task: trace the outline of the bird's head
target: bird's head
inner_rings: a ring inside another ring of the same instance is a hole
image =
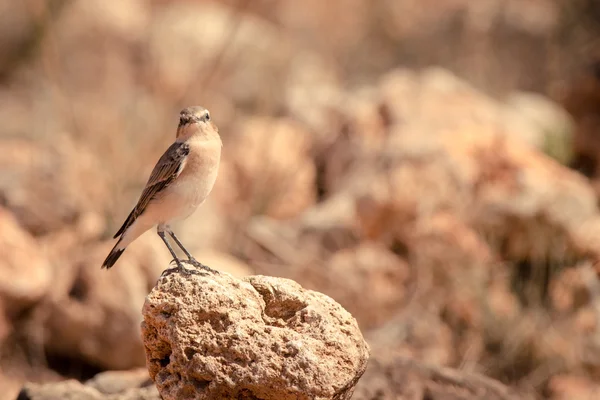
[[[215,135],[218,135],[218,131],[216,126],[211,119],[210,112],[202,106],[192,106],[183,109],[180,113],[179,120],[179,124],[177,130],[177,139],[186,139],[197,135],[209,138]]]

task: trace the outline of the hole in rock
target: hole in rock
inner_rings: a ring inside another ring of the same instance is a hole
[[[267,303],[265,309],[265,314],[272,318],[277,318],[286,321],[293,317],[295,314],[306,307],[305,303],[299,300],[295,299],[287,299],[283,301],[279,301],[272,299]]]
[[[99,373],[103,371],[103,369],[95,365],[80,358],[75,357],[62,354],[47,352],[46,357],[48,368],[57,372],[61,375],[65,377],[76,379],[80,381],[84,381],[90,379]]]
[[[433,394],[431,393],[429,389],[427,389],[424,394],[423,396],[423,400],[434,400]]]
[[[19,393],[16,399],[17,400],[33,400],[26,391],[26,389],[22,389]]]
[[[187,347],[184,349],[184,353],[187,359],[190,360],[191,360],[196,352],[193,348],[189,347]]]
[[[79,302],[84,302],[88,295],[89,291],[89,286],[85,280],[80,272],[76,278],[68,294],[70,298]]]
[[[399,257],[405,259],[407,259],[410,253],[410,251],[409,247],[406,242],[399,240],[394,240],[391,247],[392,252],[395,254]]]
[[[195,378],[191,378],[191,382],[194,387],[197,391],[201,391],[206,389],[212,381],[208,380]]]
[[[227,315],[222,315],[218,318],[208,320],[215,332],[220,333],[225,332],[227,329],[232,323]]]
[[[237,400],[265,400],[262,398],[257,396],[249,389],[242,389],[238,394],[236,397]]]
[[[160,366],[164,368],[165,367],[170,364],[170,354],[167,354],[166,356],[159,360]]]
[[[575,170],[589,178],[592,178],[596,176],[598,167],[598,162],[595,155],[590,155],[582,152],[575,155],[573,160],[570,162],[569,167]]]

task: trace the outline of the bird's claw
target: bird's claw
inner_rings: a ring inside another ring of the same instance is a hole
[[[194,266],[195,267],[203,270],[212,274],[219,274],[219,272],[207,266],[192,258],[187,260],[182,260],[183,263],[187,263]]]
[[[181,274],[188,275],[195,274],[200,275],[200,272],[198,271],[185,268],[182,263],[175,259],[173,259],[170,264],[174,262],[178,265],[175,266],[167,269],[162,272],[161,277],[164,277],[176,272],[183,273]]]

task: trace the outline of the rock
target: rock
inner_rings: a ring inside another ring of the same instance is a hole
[[[145,297],[171,259],[166,249],[154,232],[148,231],[127,249],[117,264],[109,271],[99,269],[102,261],[115,242],[89,245],[74,255],[71,260],[55,268],[52,292],[48,302],[44,306],[47,313],[45,343],[46,348],[51,354],[78,359],[104,369],[127,369],[144,365],[143,345],[139,334],[140,312]]]
[[[221,167],[223,173],[220,177],[221,182],[230,182],[230,187],[221,189],[221,184],[215,188],[216,192],[215,196],[223,196],[223,203],[239,210],[238,213],[249,216],[262,214],[278,218],[291,218],[315,203],[316,196],[315,183],[316,170],[309,153],[311,143],[309,134],[299,125],[290,120],[283,119],[254,118],[243,121],[234,130],[235,134],[227,147],[229,155]]]
[[[555,400],[585,400],[599,398],[600,396],[600,386],[590,378],[584,376],[570,375],[555,375],[551,377],[548,384],[548,399]]]
[[[355,248],[336,252],[328,261],[324,269],[326,278],[330,283],[346,275],[345,285],[331,285],[331,289],[326,292],[355,314],[361,316],[360,321],[366,328],[379,325],[390,318],[407,300],[406,288],[412,272],[407,262],[383,246],[371,243],[365,243]]]
[[[146,368],[137,369],[126,371],[109,371],[97,374],[91,379],[85,382],[85,385],[93,388],[104,394],[117,394],[132,388],[137,388],[153,386],[153,385]]]
[[[409,358],[386,356],[388,357],[375,357],[370,361],[366,372],[357,387],[353,400],[401,399],[412,400],[523,400],[527,399],[534,400],[534,396],[522,395],[499,382],[477,374],[446,368],[426,365]]]
[[[83,400],[159,400],[160,396],[149,377],[146,369],[128,371],[110,371],[99,374],[84,384],[75,380],[71,380],[42,384],[26,383],[16,400],[60,400],[64,399]]]
[[[337,251],[317,268],[297,270],[298,276],[293,277],[307,287],[316,288],[336,300],[356,317],[362,329],[368,329],[381,325],[397,312],[407,300],[406,288],[412,272],[407,262],[382,245],[371,243],[365,243],[356,247]],[[338,283],[343,276],[343,284]]]
[[[566,274],[561,284],[561,271],[583,264],[600,268],[600,222],[596,195],[588,180],[543,153],[547,139],[551,139],[543,120],[563,121],[564,113],[552,104],[538,104],[539,98],[513,96],[506,102],[495,100],[441,69],[429,69],[422,73],[399,70],[388,73],[375,88],[347,93],[348,101],[332,106],[341,120],[321,127],[323,131],[337,129],[317,165],[316,183],[324,186],[322,201],[290,220],[278,221],[258,216],[248,225],[244,256],[258,273],[292,278],[303,286],[330,295],[350,311],[367,331],[373,349],[381,347],[421,361],[447,366],[464,366],[510,382],[527,383],[527,377],[559,360],[571,369],[582,365],[574,356],[597,342],[592,335],[597,318],[591,313],[589,284],[598,279],[592,273],[582,281]],[[540,316],[554,303],[557,310],[568,315],[553,316],[554,331]],[[375,257],[371,242],[377,242],[378,251],[387,257]],[[383,260],[398,259],[397,268]],[[364,304],[355,304],[360,292]],[[409,274],[399,272],[410,264]],[[395,279],[378,279],[390,273]],[[524,366],[515,372],[514,365]]]
[[[278,34],[276,28],[265,20],[248,14],[244,15],[243,22],[237,21],[234,9],[217,3],[206,3],[173,3],[163,7],[160,14],[153,18],[150,28],[148,41],[150,61],[156,65],[155,72],[167,82],[162,84],[175,90],[187,90],[185,86],[192,84],[201,76],[208,73],[214,59],[218,57],[224,46],[231,46],[231,52],[226,52],[222,62],[233,72],[233,76],[221,76],[219,80],[230,79],[230,93],[246,99],[258,90],[262,91],[260,82],[269,74],[279,74],[285,56],[290,50],[284,36]],[[228,67],[242,56],[248,62],[247,68],[239,69]],[[169,61],[176,56],[181,56],[183,62],[175,64]],[[236,88],[236,83],[249,83],[246,90]],[[240,28],[236,35],[230,36],[230,30]],[[253,74],[254,78],[249,79],[249,74]],[[240,27],[234,27],[236,23],[240,23]],[[272,52],[273,48],[279,51]]]
[[[252,254],[249,258],[254,261],[260,261],[260,256],[265,256],[265,262],[270,257],[278,262],[293,266],[297,265],[304,269],[305,266],[331,256],[336,251],[352,248],[359,244],[360,239],[357,228],[354,198],[344,193],[340,193],[308,209],[293,220],[282,221],[264,216],[256,216],[250,220],[244,233],[245,237],[251,239],[254,244]],[[275,265],[273,270],[260,270],[268,275],[276,275],[281,272]]]
[[[394,353],[429,365],[448,366],[453,364],[457,357],[458,351],[454,338],[452,329],[443,321],[441,317],[419,305],[403,308],[383,325],[366,333],[366,338],[374,354],[381,354]],[[471,340],[469,344],[475,351],[478,344]]]
[[[298,399],[350,399],[356,383],[366,368],[369,350],[353,317],[330,298],[319,293],[307,290],[290,280],[260,276],[252,276],[239,280],[226,274],[214,275],[184,275],[173,273],[160,279],[156,286],[148,296],[143,309],[144,320],[142,330],[149,372],[164,400],[187,398],[206,399],[225,398]]]
[[[42,140],[36,142],[20,138],[0,140],[0,198],[3,205],[13,213],[26,230],[37,236],[46,234],[73,224],[86,211],[103,212],[109,197],[108,178],[95,155],[87,149],[65,136],[57,134],[48,145],[44,146]]]
[[[355,200],[348,192],[339,192],[305,211],[293,220],[281,221],[264,217],[254,217],[246,229],[246,237],[251,239],[254,245],[247,253],[255,270],[262,274],[281,276],[296,281],[305,287],[320,291],[334,298],[356,318],[362,329],[371,329],[383,323],[401,307],[407,299],[405,287],[413,274],[405,258],[386,246],[379,243],[365,241],[358,228]]]
[[[597,111],[600,107],[600,81],[598,70],[600,64],[596,61],[591,65],[580,70],[561,85],[561,90],[557,90],[556,96],[572,117],[574,121],[573,144],[573,158],[571,166],[583,174],[594,179],[597,185],[600,170],[600,161],[598,155],[600,151],[600,137],[598,133],[600,122]],[[596,186],[597,194],[600,192]]]
[[[30,58],[23,54],[23,49],[32,45],[36,38],[44,33],[44,29],[35,28],[36,23],[34,17],[24,4],[20,3],[5,3],[0,6],[0,74],[5,80],[8,74],[9,77],[19,65]],[[45,22],[50,15],[44,17]]]
[[[23,229],[12,214],[5,209],[0,207],[0,307],[6,312],[14,315],[37,303],[48,294],[52,281],[52,273],[50,265],[44,254],[39,249],[34,238]],[[4,332],[0,327],[0,338]]]
[[[549,295],[552,302],[551,304],[556,311],[563,313],[567,313],[576,312],[582,308],[589,306],[594,297],[597,283],[597,275],[591,267],[583,267],[571,268],[561,272],[551,284]]]
[[[130,41],[139,40],[150,21],[150,9],[147,5],[147,1],[143,0],[126,0],[114,5],[109,5],[104,2],[96,0],[88,1],[85,5],[79,4],[73,4],[69,7],[62,20],[63,24],[60,29],[61,33],[76,30],[86,26],[109,35],[113,38],[118,38],[124,41]]]
[[[75,380],[70,380],[55,384],[26,384],[19,394],[16,400],[59,400],[63,399],[82,400],[100,400],[104,397],[96,390],[86,386]]]
[[[370,239],[404,243],[410,248],[412,235],[433,224],[432,217],[441,212],[449,214],[468,232],[489,249],[477,252],[483,257],[475,257],[487,264],[495,257],[484,256],[486,252],[505,260],[543,267],[548,261],[570,265],[576,260],[590,258],[594,260],[600,259],[598,236],[600,223],[594,190],[585,179],[543,154],[530,144],[513,138],[518,132],[510,134],[494,132],[494,107],[482,107],[480,119],[471,121],[466,115],[461,117],[458,109],[470,106],[455,104],[450,93],[456,91],[452,82],[429,76],[431,87],[422,94],[429,99],[422,114],[438,116],[430,121],[412,120],[404,98],[399,98],[407,84],[390,76],[385,82],[389,106],[395,121],[383,151],[356,163],[356,167],[337,179],[345,182],[340,190],[348,190],[356,196],[360,225]],[[435,102],[453,105],[440,114],[436,110],[443,107]],[[372,164],[375,159],[381,160],[378,168]],[[500,132],[507,127],[497,127]]]
[[[25,381],[25,378],[12,376],[3,371],[4,372],[0,372],[0,387],[2,387],[2,394],[3,398],[10,400],[16,399]],[[11,365],[6,369],[9,369],[14,373],[13,369],[15,368]]]
[[[569,164],[572,156],[574,123],[573,118],[558,104],[541,95],[532,93],[522,92],[518,92],[512,94],[507,100],[507,107],[526,119],[536,126],[542,133],[542,142],[537,144],[537,147],[541,149],[551,157],[564,164]]]
[[[160,89],[195,98],[192,94],[201,91],[213,103],[232,103],[239,106],[238,111],[244,108],[260,112],[279,109],[291,87],[298,89],[302,85],[314,88],[333,81],[338,74],[332,63],[316,51],[305,48],[290,40],[286,31],[263,16],[246,11],[246,7],[252,8],[252,4],[234,7],[218,2],[165,2],[157,11],[149,26],[147,47],[152,76],[160,80]],[[182,63],[172,63],[173,57],[181,58]],[[239,67],[239,60],[244,60],[244,68]],[[228,120],[224,112],[224,124]],[[291,57],[295,62],[289,64]],[[268,80],[271,84],[265,85]]]

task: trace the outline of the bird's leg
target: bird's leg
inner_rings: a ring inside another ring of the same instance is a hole
[[[169,243],[165,235],[165,231],[159,230],[157,232],[159,236],[163,241],[168,249],[177,265],[177,267],[168,269],[163,272],[160,276],[165,276],[177,271],[187,274],[194,273],[197,271],[191,271],[184,267],[181,261],[177,256],[173,249]]]
[[[189,251],[185,248],[181,242],[177,237],[172,230],[169,229],[168,232],[175,242],[188,258],[187,262],[194,266],[198,268],[200,268],[212,273],[218,273],[218,271],[214,270],[211,268],[201,263],[194,258]]]
[[[191,254],[183,245],[179,239],[176,236],[172,230],[168,230],[168,232],[178,246],[184,253],[188,258],[189,260],[193,260],[195,261],[194,257]]]

